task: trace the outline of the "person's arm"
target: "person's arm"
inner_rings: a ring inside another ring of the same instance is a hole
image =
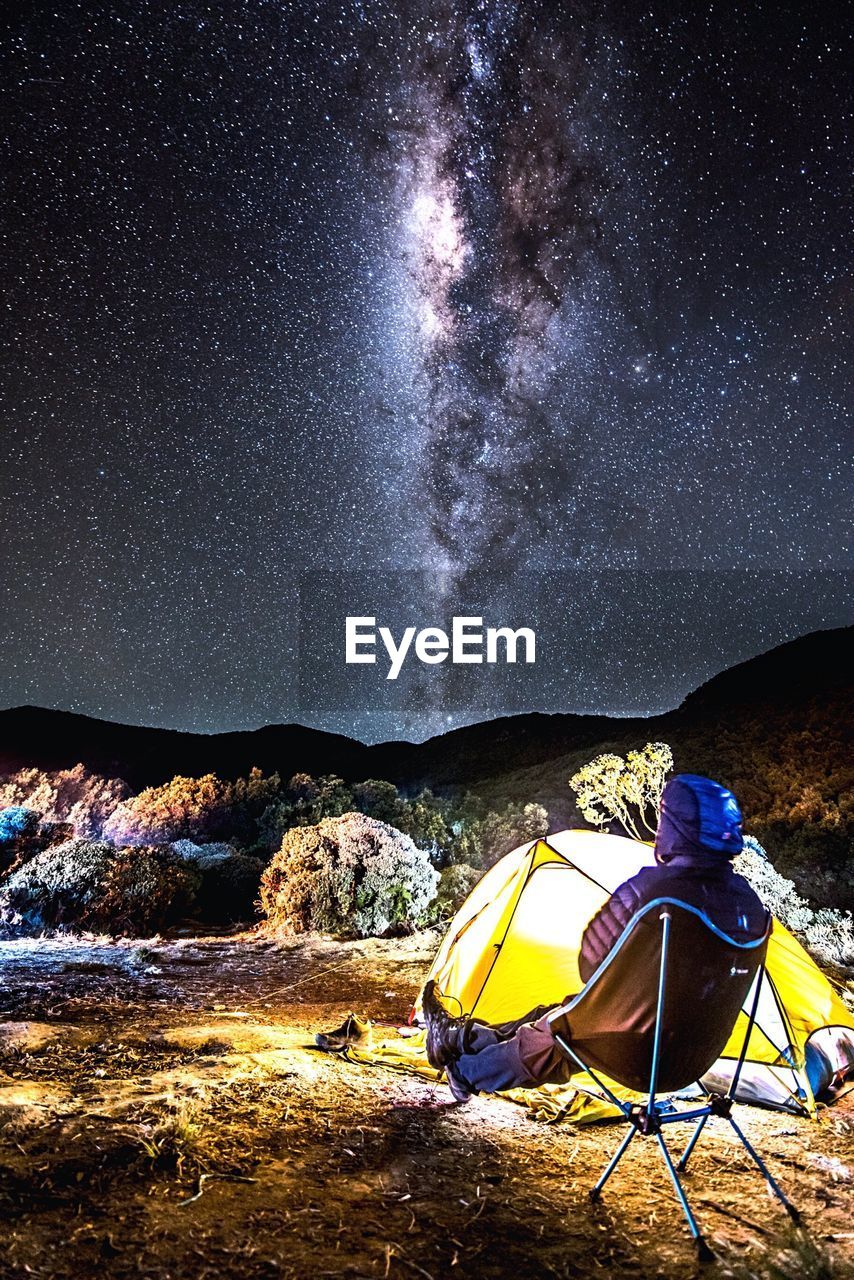
[[[586,984],[620,937],[628,923],[644,903],[645,899],[637,883],[638,877],[634,877],[618,887],[608,900],[591,919],[583,934],[579,958],[579,970],[582,981]]]

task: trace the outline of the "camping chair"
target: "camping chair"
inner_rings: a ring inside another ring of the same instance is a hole
[[[712,1258],[679,1179],[710,1116],[725,1118],[775,1195],[796,1223],[798,1215],[731,1114],[733,1102],[756,1013],[771,922],[761,940],[739,944],[719,930],[698,909],[673,899],[662,898],[647,905],[631,920],[612,950],[577,997],[549,1015],[548,1022],[561,1052],[593,1079],[601,1094],[621,1112],[629,1130],[590,1194],[595,1202],[635,1136],[654,1136],[702,1261]],[[754,989],[743,1045],[726,1096],[712,1096],[700,1086],[704,1101],[681,1111],[660,1097],[696,1085],[724,1050],[752,985]],[[692,1137],[675,1164],[664,1138],[666,1125],[695,1121]],[[597,1073],[645,1097],[639,1104],[620,1100]]]

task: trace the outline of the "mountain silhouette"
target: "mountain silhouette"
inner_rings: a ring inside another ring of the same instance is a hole
[[[119,724],[69,712],[26,706],[0,711],[0,775],[31,765],[49,771],[82,763],[93,772],[126,780],[133,789],[159,784],[179,773],[195,777],[211,771],[226,779],[246,774],[252,766],[287,777],[297,772],[338,774],[349,781],[383,777],[407,788],[425,785],[440,787],[487,785],[491,791],[505,779],[509,792],[547,799],[554,792],[550,809],[573,810],[564,772],[599,750],[624,750],[654,740],[703,743],[689,758],[677,759],[677,767],[699,768],[700,756],[713,762],[716,736],[739,734],[739,727],[763,722],[770,741],[776,731],[790,733],[808,718],[811,724],[836,724],[850,713],[853,627],[811,633],[720,673],[691,693],[677,709],[648,719],[534,713],[504,717],[459,728],[420,743],[396,742],[367,745],[344,736],[292,724],[210,735]],[[541,767],[554,761],[555,777],[546,781]]]

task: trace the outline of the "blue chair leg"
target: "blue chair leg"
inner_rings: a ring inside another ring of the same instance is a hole
[[[743,1146],[762,1174],[767,1183],[794,1223],[799,1224],[801,1220],[801,1215],[794,1205],[790,1202],[762,1160],[734,1119],[729,1115],[729,1122],[740,1140]]]
[[[698,1256],[701,1261],[712,1261],[714,1255],[705,1240],[694,1216],[679,1178],[678,1173],[660,1130],[656,1136],[668,1172],[681,1207],[698,1250]]]
[[[707,1121],[709,1115],[705,1115],[700,1118],[686,1147],[676,1166],[678,1171],[684,1172],[687,1166],[689,1159]]]
[[[638,1131],[634,1126],[630,1124],[628,1132],[614,1156],[611,1160],[597,1183],[589,1192],[590,1199],[594,1201],[598,1200],[602,1189],[618,1164],[630,1143]]]

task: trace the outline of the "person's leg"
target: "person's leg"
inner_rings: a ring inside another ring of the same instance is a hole
[[[523,1024],[510,1036],[502,1038],[501,1029],[481,1024],[470,1024],[466,1051],[453,1062],[453,1070],[472,1090],[494,1092],[519,1087],[533,1087],[545,1083],[564,1082],[569,1079],[572,1069],[556,1045],[545,1018]]]

